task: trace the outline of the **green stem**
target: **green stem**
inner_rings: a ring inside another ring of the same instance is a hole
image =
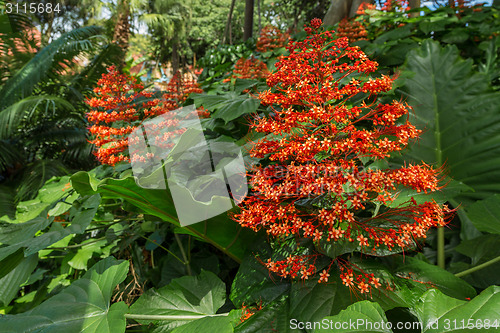
[[[162,249],[166,251],[183,264],[185,264],[185,263],[182,259],[177,256],[172,252],[165,247],[160,244],[154,240],[151,239],[145,236],[142,235],[140,236],[147,240],[155,244]]]
[[[500,256],[497,257],[484,263],[466,270],[455,274],[456,277],[462,277],[469,274],[473,273],[491,265],[497,262],[500,262]]]
[[[107,185],[100,185],[100,188],[126,200],[137,207],[146,211],[149,209],[156,212],[158,214],[153,214],[156,216],[167,222],[169,222],[178,227],[182,227],[180,223],[177,219],[170,215],[166,212],[156,207],[145,199],[146,198],[141,197],[142,201],[128,195],[124,194],[124,192],[115,190],[111,186]],[[183,227],[202,239],[211,244],[223,252],[234,260],[239,264],[242,262],[241,258],[237,257],[233,253],[229,252],[222,246],[216,242],[212,239],[206,236],[206,232],[207,222],[205,221],[205,228],[204,233],[199,232],[194,228],[187,226]],[[127,190],[127,188],[121,188]]]
[[[62,247],[48,247],[45,249],[50,250],[63,250],[67,249],[76,248],[82,247],[88,245],[93,244],[106,239],[106,237],[100,237],[102,238],[93,239],[95,240],[86,243],[82,243],[71,245],[66,246]]]
[[[125,314],[125,318],[129,319],[146,320],[180,320],[184,321],[189,320],[195,320],[207,317],[229,316],[227,315],[230,313],[222,313],[224,314],[206,315],[152,315],[130,314]]]
[[[174,232],[174,236],[178,244],[179,248],[181,252],[182,257],[184,260],[184,264],[186,267],[188,275],[191,276],[192,274],[189,261],[187,257],[181,241],[177,233]]]
[[[374,211],[372,215],[372,218],[377,216],[378,213],[380,209],[381,205],[380,203],[376,203],[376,206]]]
[[[445,269],[445,242],[444,231],[444,227],[438,227],[437,232],[437,266],[443,269]]]

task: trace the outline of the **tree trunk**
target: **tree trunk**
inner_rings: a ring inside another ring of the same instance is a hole
[[[253,26],[254,6],[254,0],[246,0],[245,10],[244,25],[244,31],[243,38],[245,41],[252,37],[253,31]]]
[[[330,26],[334,25],[342,20],[343,18],[348,16],[350,9],[352,0],[331,0],[331,3],[323,21],[325,26]]]
[[[325,26],[330,26],[334,25],[339,22],[344,18],[349,17],[354,17],[360,5],[364,2],[369,3],[373,3],[373,0],[331,0],[331,3],[323,21]]]
[[[261,8],[260,6],[261,0],[257,0],[257,4],[258,18],[258,35],[260,35],[261,29]]]
[[[421,1],[419,0],[409,0],[409,5],[410,9],[419,8],[421,7]],[[416,17],[420,15],[420,13],[419,12],[415,12],[410,14],[410,17]]]
[[[232,28],[232,17],[235,5],[235,1],[237,0],[232,0],[229,11],[225,29],[221,44],[223,44],[228,41],[229,41],[229,44],[232,44],[232,36],[231,32]]]
[[[174,74],[178,71],[180,67],[179,60],[178,46],[178,42],[177,38],[174,38],[172,46],[172,69]]]
[[[122,63],[117,65],[122,66],[125,60],[125,56],[129,46],[130,28],[130,5],[129,0],[120,0],[117,7],[117,19],[115,24],[113,37],[112,42],[117,44],[122,50],[120,57]]]

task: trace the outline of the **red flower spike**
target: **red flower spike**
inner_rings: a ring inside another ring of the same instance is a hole
[[[87,113],[87,118],[91,125],[88,130],[93,138],[89,141],[97,147],[95,155],[100,163],[112,165],[122,161],[129,161],[127,136],[143,121],[148,118],[157,116],[180,107],[191,92],[203,92],[194,81],[188,78],[183,79],[178,73],[174,75],[166,88],[165,94],[160,98],[152,99],[142,103],[134,103],[138,98],[151,98],[154,93],[144,90],[144,86],[132,77],[118,72],[115,66],[111,66],[98,82],[98,87],[94,89],[95,97],[88,98],[86,102],[91,107],[91,111]],[[138,155],[134,158],[141,159],[142,156]],[[203,111],[199,112],[204,115]]]
[[[350,46],[346,37],[332,39],[332,32],[321,32],[320,20],[314,20],[308,28],[309,36],[303,41],[291,41],[288,45],[289,55],[280,58],[276,65],[277,70],[267,77],[268,90],[259,94],[260,102],[273,108],[271,116],[255,119],[252,124],[254,130],[269,135],[254,143],[250,151],[251,156],[265,159],[266,167],[255,167],[250,173],[251,195],[242,203],[240,212],[231,216],[236,222],[255,231],[263,230],[276,239],[293,236],[312,239],[320,253],[325,242],[347,241],[357,244],[357,250],[369,255],[379,250],[404,251],[413,248],[419,239],[424,239],[429,228],[446,225],[446,210],[433,201],[418,203],[412,199],[397,207],[390,207],[402,187],[409,187],[418,192],[430,193],[439,190],[439,171],[426,164],[410,165],[396,169],[367,169],[362,161],[367,158],[375,161],[386,158],[392,153],[402,150],[421,133],[408,120],[411,109],[406,103],[394,101],[388,104],[373,102],[352,106],[349,100],[360,93],[368,94],[371,101],[377,101],[376,95],[391,90],[394,79],[388,76],[372,77],[378,66],[357,47]],[[286,260],[266,263],[266,268],[284,278],[308,279],[315,273],[313,255],[306,256],[291,255]],[[356,292],[369,293],[371,289],[381,287],[379,279],[363,273],[356,273],[338,257],[334,260],[341,271],[341,282]],[[301,208],[301,201],[314,198],[322,201],[321,207]],[[326,282],[328,272],[324,271],[319,274],[321,282]]]

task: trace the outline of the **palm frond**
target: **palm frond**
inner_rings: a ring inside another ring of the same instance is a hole
[[[44,185],[46,181],[55,176],[60,176],[67,175],[68,171],[60,160],[39,160],[32,163],[26,167],[23,178],[21,180],[16,196],[16,202],[33,199],[35,197],[39,189]]]
[[[84,27],[73,30],[64,34],[37,53],[35,57],[26,64],[13,76],[6,82],[0,91],[0,110],[5,108],[28,95],[32,92],[35,86],[48,76],[49,73],[54,69],[54,65],[58,65],[58,60],[66,59],[71,61],[75,55],[74,52],[83,51],[87,50],[89,44],[84,41],[94,36],[99,35],[102,31],[101,27],[91,26],[89,27]]]
[[[15,217],[16,210],[15,195],[15,190],[11,187],[4,185],[0,185],[0,217],[7,215],[10,219]]]
[[[9,106],[0,112],[0,139],[5,139],[9,138],[18,130],[19,126],[24,119],[28,121],[38,112],[53,112],[54,114],[59,110],[63,109],[71,111],[75,110],[74,106],[71,103],[60,97],[49,95],[39,95],[37,96],[33,96],[27,97]]]
[[[0,175],[7,171],[7,169],[14,167],[17,164],[22,164],[23,160],[22,152],[18,150],[16,146],[9,141],[5,140],[0,140]]]

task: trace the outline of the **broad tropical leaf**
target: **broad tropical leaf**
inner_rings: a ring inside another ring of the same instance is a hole
[[[256,111],[260,104],[259,100],[253,98],[248,95],[243,95],[233,92],[229,92],[222,95],[217,95],[195,94],[191,96],[195,101],[197,107],[202,106],[209,110],[214,111],[212,118],[216,119],[220,118],[226,123],[235,119],[243,115],[252,113]]]
[[[99,193],[106,198],[120,198],[137,207],[144,213],[159,217],[165,222],[169,222],[179,227],[177,230],[181,233],[187,233],[213,245],[234,259],[239,262],[243,256],[247,247],[252,243],[256,236],[254,232],[244,228],[228,218],[227,212],[205,221],[180,228],[174,205],[168,190],[155,190],[143,188],[137,185],[133,177],[129,177],[119,180],[107,178],[100,182],[96,180],[87,172],[78,172],[71,177],[71,181],[74,188],[82,195],[86,194]]]
[[[491,286],[469,302],[465,300],[460,300],[449,297],[434,289],[427,291],[421,298],[419,303],[413,310],[414,314],[418,317],[422,325],[422,333],[428,333],[462,332],[473,331],[480,332],[484,326],[479,327],[478,324],[484,325],[487,320],[490,324],[490,331],[498,333],[500,324],[498,317],[498,310],[500,306],[500,287],[496,286]],[[496,320],[496,327],[491,326]]]
[[[69,332],[102,333],[116,333],[125,332],[126,321],[124,316],[128,308],[126,304],[122,302],[110,304],[112,294],[117,285],[126,279],[128,268],[128,262],[110,257],[97,263],[80,279],[74,282],[66,289],[29,311],[15,315],[0,315],[0,331],[7,333],[30,332],[40,332],[63,333]]]
[[[500,114],[497,107],[500,103],[500,93],[493,91],[484,75],[473,72],[472,60],[464,60],[460,58],[457,48],[453,46],[440,47],[438,42],[426,40],[420,48],[411,52],[407,59],[405,69],[416,74],[407,80],[403,88],[408,96],[408,101],[415,109],[411,120],[416,126],[424,131],[418,140],[405,155],[410,159],[417,162],[424,161],[437,167],[444,166],[449,172],[449,176],[473,188],[475,192],[468,192],[461,195],[460,199],[482,199],[500,190],[500,122]]]
[[[14,268],[7,274],[0,279],[0,305],[7,306],[16,296],[21,284],[25,283],[28,279],[31,274],[35,269],[37,265],[38,259],[38,255],[34,254],[24,258],[24,256],[15,268]],[[4,263],[2,260],[2,266]],[[0,324],[1,329],[1,322]]]
[[[465,240],[454,249],[456,251],[465,255],[471,258],[470,264],[463,262],[455,263],[456,271],[461,272],[472,267],[483,264],[500,256],[500,235],[494,234],[488,234],[469,240]],[[500,277],[498,273],[500,270],[500,262],[497,262],[470,274],[461,277],[475,287],[484,289],[492,285],[500,285]]]
[[[373,333],[378,332],[389,333],[393,332],[389,328],[387,317],[379,304],[368,301],[362,301],[351,305],[346,309],[340,312],[338,315],[324,318],[321,322],[320,328],[312,327],[308,329],[314,329],[314,332],[356,332]]]
[[[70,225],[64,228],[59,224],[53,224],[49,231],[35,237],[38,232],[44,229],[53,222],[53,217],[48,217],[45,210],[37,217],[27,222],[14,224],[12,223],[4,223],[0,224],[0,260],[2,260],[20,249],[24,249],[24,255],[28,256],[41,250],[72,234],[81,234],[91,222],[98,209],[100,202],[100,194],[94,194],[94,195],[75,202],[70,211],[69,217]]]
[[[468,207],[466,210],[467,215],[477,229],[480,231],[488,232],[489,233],[500,234],[500,195],[496,194],[482,200],[478,201]]]
[[[173,280],[170,284],[157,290],[151,289],[142,295],[130,308],[131,316],[129,317],[144,323],[153,322],[161,327],[158,331],[167,331],[180,326],[193,322],[195,327],[199,327],[200,321],[210,326],[212,325],[221,327],[220,332],[227,332],[227,327],[231,326],[229,319],[221,317],[214,320],[222,322],[214,322],[210,323],[211,319],[206,317],[214,316],[219,308],[225,303],[226,297],[224,283],[214,274],[210,272],[202,270],[201,274],[197,277],[187,276]],[[141,319],[140,315],[153,316],[158,316],[153,320]],[[218,332],[213,329],[206,332]],[[179,332],[188,332],[185,330],[179,330]]]

